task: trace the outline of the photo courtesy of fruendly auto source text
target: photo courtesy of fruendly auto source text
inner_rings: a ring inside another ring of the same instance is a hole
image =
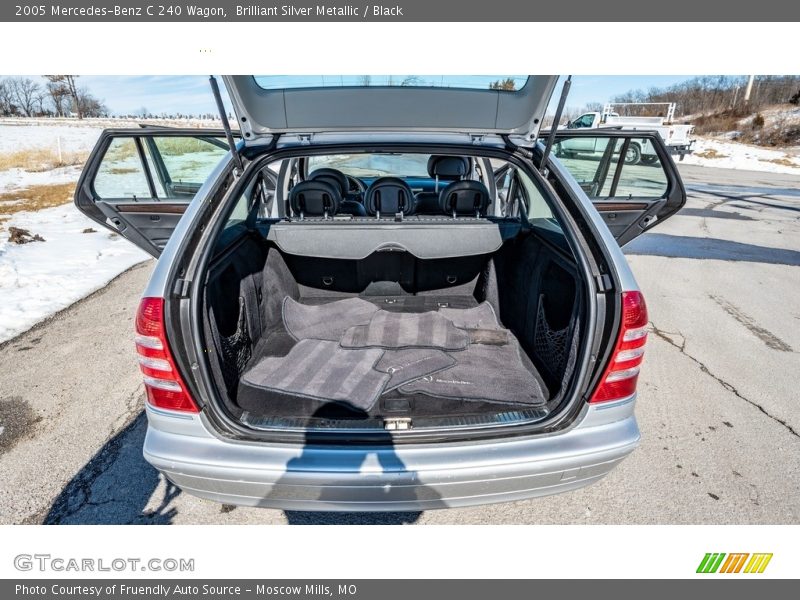
[[[530,598],[531,594],[775,598],[791,595],[800,570],[800,20],[800,5],[767,0],[758,4],[627,0],[596,3],[436,1],[243,3],[58,0],[0,5],[0,596],[22,600],[264,599]]]

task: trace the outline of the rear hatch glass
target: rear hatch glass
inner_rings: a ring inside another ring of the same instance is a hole
[[[322,76],[237,76],[223,76],[246,144],[261,138],[283,133],[296,134],[339,131],[450,132],[473,134],[502,134],[534,139],[537,135],[557,77],[549,75],[441,76],[398,75]]]

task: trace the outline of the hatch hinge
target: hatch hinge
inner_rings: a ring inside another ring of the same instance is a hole
[[[482,145],[485,135],[483,134],[470,134],[471,141],[472,145]]]
[[[178,298],[188,298],[191,285],[191,281],[184,279],[177,279],[173,288],[173,297]]]
[[[412,419],[404,417],[393,417],[384,419],[384,429],[390,431],[403,430],[407,430],[411,429],[412,425]]]
[[[305,134],[298,134],[297,136],[299,141],[301,145],[310,145],[313,137],[313,134],[309,133]]]
[[[607,292],[613,290],[613,283],[611,278],[609,274],[605,273],[600,275],[595,276],[596,287],[598,292]]]

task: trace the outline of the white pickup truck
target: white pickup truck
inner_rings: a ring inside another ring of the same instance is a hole
[[[657,131],[664,141],[671,154],[679,155],[681,160],[685,154],[691,153],[694,140],[690,138],[694,128],[693,125],[673,123],[676,103],[610,103],[605,105],[603,112],[588,112],[567,123],[565,129],[580,129],[613,128],[631,131],[640,130]],[[557,155],[566,157],[589,153],[602,152],[603,148],[591,147],[593,142],[601,138],[582,137],[565,140],[556,149]],[[657,160],[654,150],[648,144],[642,145],[632,143],[627,150],[625,160],[626,164],[653,163]],[[667,108],[656,116],[622,116],[615,110],[623,106],[629,111],[636,107],[646,107],[650,110],[656,106],[663,106]]]

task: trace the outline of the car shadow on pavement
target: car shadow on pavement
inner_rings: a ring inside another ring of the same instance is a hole
[[[412,524],[418,521],[423,511],[364,512],[298,511],[284,510],[284,514],[289,525],[395,525]],[[348,470],[354,467],[358,469],[373,459],[383,471],[391,472],[396,471],[406,472],[405,464],[392,452],[379,458],[373,452],[354,450],[350,454]],[[321,489],[317,500],[321,502],[336,502],[339,498],[339,489],[353,484],[344,481],[339,484],[333,483]],[[286,469],[294,472],[302,471],[304,466],[314,463],[319,457],[309,457],[309,453],[305,451],[301,456],[289,462]],[[407,487],[401,489],[401,496],[410,501],[418,499],[418,493]],[[425,492],[425,500],[435,499],[429,492]],[[395,500],[399,499],[396,491],[393,495]],[[370,476],[364,473],[363,477],[367,478]],[[388,484],[385,493],[389,493]]]
[[[743,221],[756,221],[755,218],[736,212],[732,212],[717,210],[706,208],[684,207],[677,214],[680,216],[691,216],[705,218],[713,218]]]
[[[288,524],[293,525],[400,525],[416,523],[422,515],[422,511],[406,512],[380,512],[376,513],[370,512],[324,512],[302,511],[284,511]]]
[[[171,524],[178,512],[174,500],[181,494],[181,490],[161,476],[141,455],[147,426],[146,414],[142,412],[123,429],[106,442],[103,446],[64,487],[42,520],[43,524]],[[321,524],[412,524],[420,518],[422,511],[398,512],[326,512],[283,510],[287,523],[308,525]],[[373,452],[355,447],[347,456],[345,468],[379,467],[382,472],[407,472],[405,466],[393,451],[384,452],[379,456]],[[401,486],[391,491],[394,500],[425,500],[429,505],[440,497],[432,489],[422,486]],[[313,453],[313,446],[308,439],[305,450],[286,465],[289,470],[301,470],[317,461],[320,455]],[[320,489],[315,499],[324,503],[337,501],[339,492],[335,483]],[[275,499],[282,500],[286,489],[278,486]],[[158,506],[152,507],[159,494]]]
[[[394,451],[392,435],[382,430],[376,443],[381,444],[381,453],[376,452],[368,446],[353,445],[337,451],[335,460],[328,465],[333,471],[359,472],[361,477],[367,481],[377,473],[381,473],[385,484],[379,487],[361,488],[350,479],[344,479],[340,482],[329,481],[312,497],[303,496],[294,500],[319,502],[320,506],[345,501],[377,502],[386,501],[415,503],[423,500],[427,506],[444,505],[435,490],[420,483],[416,473],[410,471]],[[423,515],[421,511],[361,512],[301,511],[283,510],[288,524],[299,525],[398,525],[415,523]],[[270,496],[273,500],[284,501],[292,488],[296,488],[297,474],[310,469],[319,469],[320,463],[326,460],[324,453],[320,453],[312,438],[307,436],[304,450],[301,455],[287,462],[286,470],[294,475],[277,481]],[[354,414],[356,419],[369,419],[367,412],[359,411]],[[395,476],[398,480],[398,486],[390,483]],[[325,418],[324,410],[314,415]],[[415,485],[409,485],[407,481],[414,481]]]
[[[756,201],[753,198],[765,198],[773,201],[779,197],[800,197],[800,189],[787,187],[767,186],[704,184],[696,182],[687,184],[687,189],[691,192],[697,192],[721,198],[730,201],[745,201],[794,212],[800,211],[800,207],[783,204],[775,204]]]
[[[143,459],[142,450],[146,429],[146,417],[143,410],[136,418],[107,442],[67,484],[53,503],[43,521],[44,524],[170,524],[177,511],[170,504],[181,492],[177,487],[161,478],[156,470]],[[154,494],[161,487],[164,491],[157,507],[148,509]]]
[[[648,233],[632,241],[623,248],[626,255],[648,255],[679,258],[700,259],[710,259],[796,266],[800,265],[800,252],[794,250],[768,247],[722,239],[672,235],[660,233]]]

